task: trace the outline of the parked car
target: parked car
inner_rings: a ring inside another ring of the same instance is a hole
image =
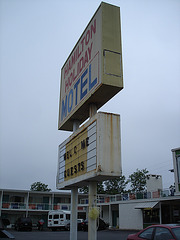
[[[5,239],[3,238],[15,239],[15,238],[11,233],[6,230],[5,229],[4,225],[6,225],[6,226],[10,224],[9,220],[7,219],[2,219],[0,216],[0,240],[1,238]]]
[[[79,231],[83,230],[82,225],[84,221],[84,219],[77,219],[77,230]],[[70,230],[70,221],[67,225],[67,230]]]
[[[9,219],[2,219],[2,221],[4,228],[7,228],[8,225],[10,225],[10,223]]]
[[[144,239],[149,240],[180,240],[180,225],[174,224],[166,224],[164,225],[153,225],[146,228],[135,234],[132,234],[128,235],[127,240],[140,240]]]
[[[82,224],[83,226],[84,219],[77,219],[77,228],[79,231],[83,230]]]
[[[22,230],[27,230],[32,231],[32,221],[29,217],[25,218],[26,217],[21,217],[17,219],[15,223],[15,230],[19,231]]]
[[[98,220],[97,218],[97,230],[103,230],[107,228],[108,227],[108,223],[107,225],[100,217]],[[88,231],[88,219],[84,220],[84,222],[82,222],[82,230],[84,231]]]

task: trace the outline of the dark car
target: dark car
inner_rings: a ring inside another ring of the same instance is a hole
[[[83,230],[82,225],[84,221],[83,219],[77,219],[77,230],[79,231]],[[70,221],[67,225],[67,230],[70,230]]]
[[[84,219],[77,219],[77,227],[78,231],[79,231],[83,230],[82,226],[84,221]]]
[[[5,231],[5,226],[9,225],[10,223],[8,219],[2,219],[0,216],[0,240],[1,238],[5,239],[3,238],[15,239],[15,237],[10,233],[6,230]]]
[[[15,229],[18,231],[23,230],[27,230],[32,231],[32,221],[29,217],[25,218],[26,217],[20,217],[20,219],[19,217],[15,223]]]
[[[132,234],[128,235],[127,240],[140,240],[144,239],[149,240],[180,240],[180,225],[174,224],[168,224],[166,225],[153,225],[146,228],[135,234]]]
[[[107,225],[100,217],[98,220],[97,218],[97,230],[103,230],[107,228],[108,227],[108,223]],[[82,227],[83,232],[84,231],[88,231],[88,219],[87,218],[84,222],[83,221],[81,225]]]

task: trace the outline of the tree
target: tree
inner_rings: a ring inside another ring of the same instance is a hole
[[[97,194],[101,194],[105,193],[104,188],[103,182],[97,182]],[[86,194],[88,194],[89,190],[89,186],[84,186],[80,188],[79,187],[79,192]]]
[[[123,175],[119,177],[114,179],[108,180],[104,182],[105,188],[105,192],[108,194],[117,194],[124,193],[125,191],[125,189],[128,183],[128,181],[126,181],[126,179],[124,175]]]
[[[110,180],[107,180],[102,182],[98,182],[97,185],[97,194],[106,194],[104,193],[111,194],[117,194],[124,193],[125,191],[126,185],[127,187],[128,182],[125,177],[124,175]],[[89,190],[88,186],[85,186],[81,188],[80,187],[79,192],[83,193],[88,194]]]
[[[136,169],[136,172],[135,172],[129,176],[129,182],[131,183],[130,188],[131,186],[131,191],[134,193],[142,192],[146,190],[146,175],[149,171],[145,168],[146,169],[141,169],[143,170]]]
[[[45,184],[40,182],[33,182],[35,183],[31,184],[31,186],[30,190],[33,191],[43,191],[48,192],[52,190],[47,187],[49,186]]]
[[[105,192],[104,186],[104,182],[102,181],[103,182],[98,182],[97,185],[97,193],[100,194],[104,194]]]
[[[86,194],[88,194],[89,190],[88,186],[84,186],[80,188],[79,187],[79,192]]]

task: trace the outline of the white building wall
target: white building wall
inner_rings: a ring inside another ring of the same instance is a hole
[[[147,175],[146,184],[147,188],[147,192],[154,192],[160,190],[164,189],[163,188],[162,180],[162,176],[161,175],[157,175],[149,174]]]
[[[138,209],[135,209],[135,207],[137,204],[137,202],[133,203],[135,202],[130,203],[126,201],[124,202],[126,203],[120,203],[119,206],[119,229],[128,230],[132,229],[133,230],[139,230],[143,229],[143,217],[142,210]]]

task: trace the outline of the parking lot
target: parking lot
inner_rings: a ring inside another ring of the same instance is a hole
[[[9,230],[10,233],[14,236],[16,240],[61,240],[69,240],[70,238],[70,232],[68,231],[59,231],[53,232],[48,230],[40,231],[34,230],[31,232],[26,232],[24,231],[20,232],[12,230]],[[128,235],[128,234],[136,232],[134,231],[130,231],[110,230],[104,230],[102,231],[98,231],[97,234],[97,240],[108,240],[112,238],[114,240],[126,240]],[[77,239],[80,240],[88,240],[88,232],[78,231],[78,235]]]

